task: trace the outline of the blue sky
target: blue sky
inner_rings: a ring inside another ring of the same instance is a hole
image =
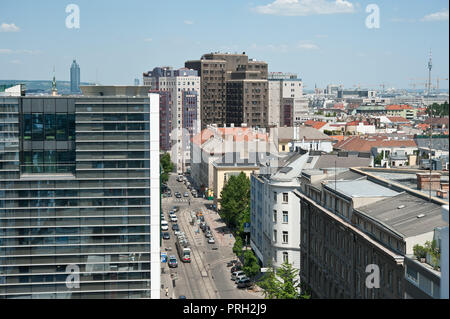
[[[433,51],[433,77],[449,78],[449,37],[448,0],[367,1],[339,0],[168,0],[164,1],[146,0],[113,1],[97,0],[48,1],[17,0],[12,1],[0,1],[0,79],[35,80],[51,79],[54,65],[58,80],[69,80],[69,67],[75,57],[81,66],[81,81],[95,81],[97,73],[100,84],[132,84],[135,77],[141,79],[143,72],[162,65],[181,67],[186,60],[199,59],[202,54],[214,51],[229,52],[245,52],[252,58],[269,62],[269,71],[296,72],[304,81],[307,89],[326,86],[329,82],[351,87],[357,85],[374,87],[384,83],[389,87],[411,88],[410,83],[425,83],[429,50]],[[80,29],[66,29],[66,6],[73,3],[80,7]],[[365,8],[370,4],[376,4],[380,11],[380,28],[367,28],[365,22],[368,15]],[[440,88],[448,88],[448,81],[440,81]]]

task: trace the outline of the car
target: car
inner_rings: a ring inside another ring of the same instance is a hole
[[[177,231],[181,230],[179,229],[179,225],[177,224],[173,224],[172,226],[172,230]]]
[[[177,268],[178,266],[178,265],[177,261],[176,256],[172,255],[170,255],[168,259],[168,264],[169,268]]]
[[[213,237],[209,237],[208,240],[208,244],[215,244],[215,241]]]
[[[205,237],[208,238],[209,238],[213,236],[211,232],[209,231],[205,233]]]
[[[252,286],[252,284],[249,278],[245,278],[240,280],[237,282],[237,288],[242,289],[248,288]]]
[[[245,275],[245,273],[241,270],[233,272],[231,276],[231,280],[233,280],[233,281],[239,276]]]
[[[202,231],[204,231],[205,227],[206,227],[206,223],[202,222],[201,222],[199,226]]]
[[[205,222],[204,216],[203,215],[199,217],[199,218],[201,222]]]
[[[168,222],[164,220],[165,221],[161,221],[161,230],[164,231],[168,230],[169,229],[168,224]]]
[[[179,206],[173,206],[172,210],[174,211],[172,212],[176,212],[175,213],[179,211]]]
[[[232,268],[230,270],[231,274],[232,273],[242,270],[242,267],[240,266],[232,266]]]
[[[163,239],[165,240],[169,240],[170,238],[170,234],[168,232],[164,232],[163,235]]]
[[[189,193],[187,192],[185,192],[184,195],[184,197],[189,197]]]
[[[172,215],[171,217],[170,215],[170,221],[173,222],[177,222],[178,220],[176,215]]]
[[[236,275],[234,282],[235,280],[235,284],[236,284],[240,281],[245,279],[249,279],[248,278],[245,274],[245,273],[237,276]]]
[[[186,296],[182,295],[181,296],[180,295],[178,299],[187,299]]]
[[[175,197],[178,198],[182,198],[181,194],[177,192],[176,194],[175,192]]]

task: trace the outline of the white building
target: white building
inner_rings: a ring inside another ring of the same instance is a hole
[[[289,73],[273,72],[268,75],[269,83],[269,123],[268,121],[269,126],[291,126],[296,120],[296,118],[301,118],[301,115],[307,113],[308,110],[309,100],[303,96],[303,84],[301,79],[297,78],[297,75]]]
[[[293,265],[294,268],[299,269],[300,265],[300,208],[299,201],[295,199],[294,190],[300,186],[298,177],[308,158],[308,154],[302,155],[299,153],[290,154],[283,160],[285,164],[271,174],[251,174],[251,238],[250,243],[258,258],[266,268],[268,266],[279,267],[286,260]]]
[[[448,225],[442,229],[441,234],[441,282],[440,286],[442,291],[440,293],[441,299],[449,299],[449,230]],[[448,224],[449,220],[449,206],[445,204],[442,208],[442,217],[444,221]]]
[[[172,160],[176,165],[178,174],[186,172],[190,166],[190,139],[201,130],[201,121],[200,78],[197,74],[197,71],[183,68],[174,71],[171,67],[163,67],[161,68],[156,68],[152,71],[145,73],[143,78],[144,86],[150,86],[152,90],[163,91],[167,91],[171,92],[172,108],[171,112],[172,116],[172,131],[171,135],[172,147],[172,152],[171,156]]]

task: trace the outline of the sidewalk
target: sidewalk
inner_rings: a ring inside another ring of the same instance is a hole
[[[220,221],[220,215],[214,211],[208,209],[204,215],[204,217],[206,222],[214,232],[215,236],[214,237],[217,242],[219,246],[226,247],[233,247],[235,242],[235,238],[230,234],[225,234],[216,230],[218,228],[222,228],[227,227],[225,223]]]

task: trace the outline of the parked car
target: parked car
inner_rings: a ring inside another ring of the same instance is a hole
[[[171,223],[172,222],[177,222],[178,220],[176,215],[174,215],[170,216]]]
[[[239,276],[245,275],[245,273],[241,270],[233,272],[231,276],[231,280],[235,281],[235,279]]]
[[[236,284],[240,281],[245,279],[249,279],[248,278],[245,274],[246,273],[239,275],[235,277],[235,284]]]
[[[163,235],[163,239],[165,240],[169,240],[170,239],[170,235],[169,232],[164,232]]]
[[[176,192],[175,195],[176,198],[182,198],[181,194],[178,192]]]
[[[211,232],[209,231],[205,233],[205,237],[208,238],[209,238],[213,236]]]
[[[249,278],[245,278],[240,280],[237,282],[237,288],[242,289],[248,288],[252,286],[252,284]]]
[[[208,244],[215,244],[215,241],[213,237],[209,237],[208,240]]]
[[[175,213],[179,211],[179,206],[173,206],[172,210],[175,212]]]
[[[184,195],[184,197],[189,197],[189,193],[187,192],[185,192]]]
[[[233,266],[230,270],[231,274],[232,273],[242,270],[242,267],[240,266]]]
[[[201,222],[199,226],[202,231],[204,231],[205,227],[206,227],[206,223],[202,222]]]
[[[164,220],[165,221],[161,221],[161,230],[164,231],[168,230],[169,229],[168,224],[168,222]]]
[[[179,225],[177,224],[173,224],[172,226],[172,230],[175,231],[179,231],[180,229],[179,230]]]
[[[169,268],[177,268],[178,266],[178,265],[177,261],[176,256],[172,255],[170,255],[168,259],[168,264]]]

